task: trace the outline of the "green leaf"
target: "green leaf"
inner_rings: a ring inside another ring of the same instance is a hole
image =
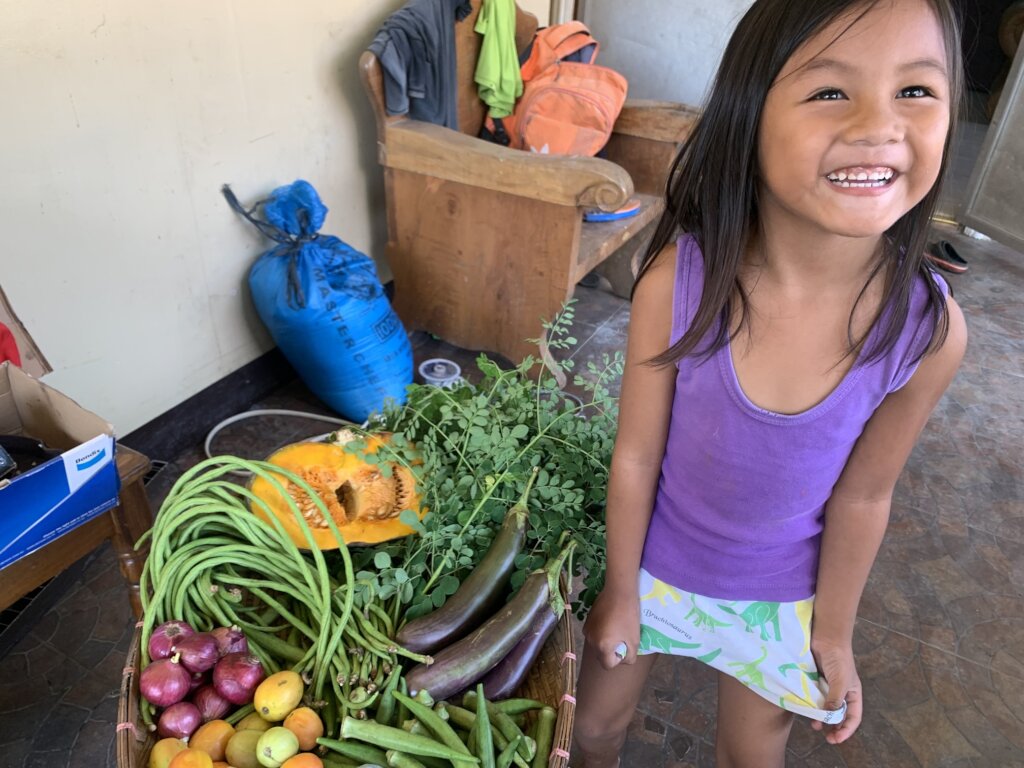
[[[512,428],[510,436],[515,439],[520,440],[528,436],[530,430],[529,427],[524,424],[518,424]]]
[[[399,521],[411,528],[418,533],[425,536],[427,533],[426,529],[416,513],[410,509],[402,511],[399,515]]]
[[[391,566],[391,557],[386,551],[377,551],[374,557],[374,565],[379,570],[383,570]]]
[[[453,595],[457,590],[460,584],[459,579],[451,575],[447,575],[440,579],[437,586],[436,591],[440,591],[445,596]]]

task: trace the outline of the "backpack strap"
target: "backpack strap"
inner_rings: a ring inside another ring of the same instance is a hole
[[[593,64],[599,50],[599,43],[590,33],[588,28],[582,22],[574,20],[543,29],[538,31],[532,44],[529,57],[521,68],[521,77],[525,83],[551,65],[591,45],[589,60],[584,62]]]

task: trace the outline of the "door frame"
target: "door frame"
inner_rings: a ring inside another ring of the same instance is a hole
[[[985,217],[984,211],[977,210],[977,204],[983,188],[992,169],[997,149],[1001,146],[1003,139],[1012,128],[1009,116],[1016,111],[1024,116],[1024,107],[1018,109],[1018,105],[1024,98],[1024,40],[1022,40],[1015,55],[998,103],[967,187],[967,195],[960,217],[961,223],[972,228],[1020,251],[1024,251],[1024,235],[1009,231],[999,224]]]

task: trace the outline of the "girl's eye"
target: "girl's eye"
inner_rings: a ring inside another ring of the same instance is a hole
[[[825,89],[816,93],[812,96],[812,100],[841,100],[846,98],[842,91],[832,88]]]
[[[927,88],[923,86],[912,86],[901,89],[899,92],[898,98],[923,98],[932,95],[932,92]]]

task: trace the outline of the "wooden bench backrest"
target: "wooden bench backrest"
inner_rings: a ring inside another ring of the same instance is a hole
[[[480,101],[477,86],[474,79],[476,65],[483,37],[474,31],[482,0],[472,0],[473,11],[466,19],[456,24],[457,91],[457,100],[460,132],[474,136],[478,135],[486,114],[486,106]],[[516,43],[517,51],[522,52],[531,42],[538,28],[538,21],[536,16],[522,10],[516,5]]]
[[[474,77],[476,65],[483,37],[474,31],[482,0],[471,0],[473,10],[467,18],[455,24],[456,57],[457,65],[457,102],[459,129],[462,133],[473,136],[478,135],[486,114],[486,106],[480,101]],[[387,119],[384,106],[383,75],[376,57],[366,51],[360,59],[363,80],[371,101],[378,124],[378,132],[382,131],[382,121]],[[522,10],[516,5],[516,45],[519,52],[523,51],[532,40],[538,27],[538,20],[534,15]]]

